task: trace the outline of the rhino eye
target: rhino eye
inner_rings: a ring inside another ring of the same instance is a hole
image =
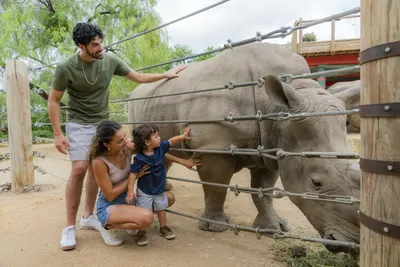
[[[321,182],[315,179],[312,179],[313,186],[317,189],[320,189],[322,186]]]

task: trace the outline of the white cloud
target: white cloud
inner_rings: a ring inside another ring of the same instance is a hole
[[[352,9],[359,6],[359,0],[338,0],[334,1],[308,0],[301,1],[297,0],[283,0],[279,1],[263,0],[232,0],[217,7],[166,27],[171,45],[177,44],[190,46],[194,52],[202,52],[209,46],[218,47],[226,43],[227,39],[237,41],[252,37],[259,31],[263,34],[284,26],[293,26],[293,23],[301,17],[306,20],[321,18]],[[164,23],[185,15],[217,2],[217,0],[159,0],[156,9]],[[360,18],[340,21],[336,23],[336,39],[360,38]],[[324,24],[306,29],[304,32],[314,32],[319,40],[331,40],[331,26],[329,22]],[[290,42],[291,36],[281,39],[271,39],[267,42],[284,43]]]

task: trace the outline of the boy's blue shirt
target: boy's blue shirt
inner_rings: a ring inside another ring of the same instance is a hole
[[[152,155],[148,156],[142,153],[138,153],[134,158],[134,162],[131,166],[131,172],[138,174],[145,164],[150,166],[149,171],[150,173],[138,178],[137,187],[146,194],[151,195],[157,195],[165,192],[166,172],[164,162],[165,154],[169,151],[170,145],[169,141],[167,140],[161,142],[159,147],[155,148]]]

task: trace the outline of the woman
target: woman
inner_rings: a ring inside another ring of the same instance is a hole
[[[152,212],[145,209],[130,205],[126,205],[125,201],[128,184],[128,177],[130,173],[131,155],[134,151],[134,145],[126,141],[126,134],[122,129],[120,124],[114,121],[106,120],[97,127],[96,134],[93,139],[89,149],[88,158],[89,164],[92,164],[95,177],[100,190],[97,202],[97,216],[102,225],[106,230],[111,229],[119,229],[134,230],[145,229],[152,223],[154,216]],[[179,163],[189,168],[199,165],[199,160],[186,160],[167,154],[165,158],[169,161]],[[122,244],[123,242],[115,233],[110,240],[105,240],[106,245],[117,246]],[[174,201],[174,196],[171,192],[167,192],[169,205],[172,205]],[[138,175],[139,177],[148,173],[145,166]]]

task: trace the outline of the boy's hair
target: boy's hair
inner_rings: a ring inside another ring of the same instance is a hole
[[[97,35],[102,41],[104,36],[101,29],[97,26],[89,23],[77,23],[73,29],[73,40],[78,47],[80,43],[85,46],[87,46]]]
[[[159,128],[155,125],[141,125],[133,130],[132,132],[133,140],[135,144],[135,147],[138,152],[143,152],[143,151],[146,147],[145,141],[150,140],[151,136],[158,132],[159,132]]]

